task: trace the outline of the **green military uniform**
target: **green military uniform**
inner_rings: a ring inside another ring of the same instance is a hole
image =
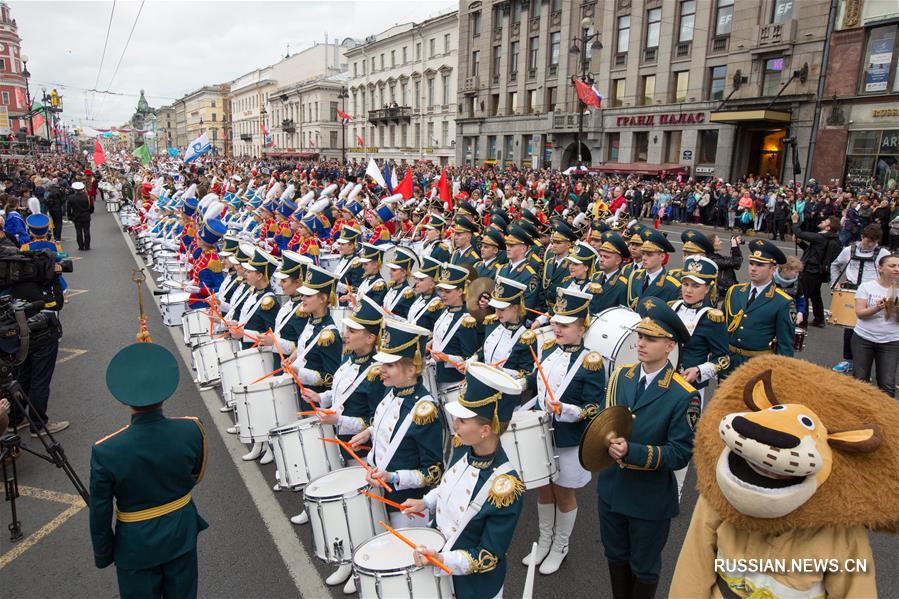
[[[352,227],[345,226],[340,229],[340,236],[335,242],[342,245],[350,244],[357,249],[351,254],[343,255],[334,269],[334,273],[338,281],[338,286],[337,291],[338,295],[344,295],[349,290],[355,292],[361,282],[364,275],[361,264],[357,258],[358,250],[357,245],[361,235],[361,231]]]
[[[342,339],[330,313],[320,317],[310,315],[297,341],[296,348],[296,357],[292,367],[303,385],[314,391],[321,393],[332,387],[334,374],[341,362],[343,350]],[[331,296],[336,285],[335,275],[311,264],[307,270],[303,286],[298,290],[301,295],[312,296],[321,293]],[[309,410],[313,407],[301,398],[301,410]]]
[[[646,297],[656,297],[670,304],[680,298],[680,282],[669,274],[664,265],[658,272],[650,276],[644,268],[632,269],[628,277],[627,294],[628,306],[634,309],[640,300]],[[644,253],[673,253],[674,248],[661,232],[653,229],[644,229],[641,234],[643,239],[642,249]]]
[[[705,234],[698,230],[694,229],[686,229],[681,234],[682,250],[685,260],[690,256],[696,255],[707,256],[714,253],[714,245],[711,240]],[[679,280],[683,277],[684,269],[669,269],[669,275]],[[714,298],[710,299],[714,304]]]
[[[202,423],[195,417],[169,418],[159,409],[134,413],[130,425],[96,442],[92,449],[90,491],[90,529],[96,567],[103,568],[116,563],[120,595],[125,599],[133,597],[196,597],[198,582],[196,542],[198,534],[209,526],[198,513],[192,498],[192,488],[203,479],[207,456],[205,432]],[[177,389],[179,374],[178,365],[173,355],[161,346],[150,343],[139,343],[124,348],[113,358],[107,370],[107,386],[118,401],[135,408],[144,409],[160,404]],[[110,526],[114,518],[116,522],[114,531]]]
[[[431,351],[444,353],[454,362],[461,362],[475,353],[478,346],[479,325],[476,319],[468,313],[465,306],[445,306],[434,324]],[[437,286],[443,289],[454,289],[464,286],[468,275],[466,267],[450,264],[444,264],[440,272]],[[436,372],[436,383],[452,383],[462,380],[463,374],[450,364],[444,361],[438,361]]]
[[[536,310],[540,307],[540,283],[538,273],[528,262],[527,256],[518,262],[514,264],[510,262],[502,266],[498,271],[497,276],[515,281],[525,286],[524,303],[527,309]],[[515,224],[511,224],[505,240],[507,245],[518,244],[530,245],[532,242],[531,238],[524,229]]]
[[[482,259],[475,263],[474,267],[477,278],[483,277],[495,279],[500,268],[507,260],[505,256],[505,248],[504,233],[499,229],[492,226],[485,231],[481,241],[482,246],[489,245],[497,248],[497,256],[491,259],[487,260]]]
[[[689,464],[692,454],[694,429],[700,413],[700,399],[696,390],[678,374],[668,361],[661,369],[647,376],[641,363],[619,367],[611,375],[607,390],[605,406],[626,406],[635,417],[626,455],[615,464],[599,472],[597,483],[601,538],[609,565],[613,598],[653,597],[661,568],[661,554],[667,539],[671,519],[679,513],[677,484],[673,473]],[[660,301],[647,297],[636,308],[643,319],[636,329],[642,335],[670,338],[679,343],[687,342],[689,334],[683,324],[669,307]]]
[[[496,365],[516,377],[521,377],[531,372],[535,366],[533,357],[538,351],[536,334],[527,328],[522,317],[519,323],[501,323],[495,313],[484,317],[484,342],[476,354],[476,360],[492,365]],[[499,277],[488,304],[493,308],[502,309],[515,305],[522,305],[525,287],[519,283]]]
[[[473,267],[480,259],[475,243],[475,237],[478,232],[478,225],[465,216],[460,215],[455,218],[455,230],[458,232],[469,232],[472,236],[472,243],[467,248],[461,249],[455,249],[452,253],[449,262],[455,265]]]

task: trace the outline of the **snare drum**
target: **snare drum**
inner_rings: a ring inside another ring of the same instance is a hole
[[[321,268],[329,272],[336,272],[337,266],[341,259],[341,255],[333,253],[324,253],[319,256],[319,264]]]
[[[504,450],[528,490],[546,485],[556,478],[559,471],[559,460],[554,454],[554,450],[550,415],[545,412],[530,410],[520,410],[513,413],[512,418],[506,431],[501,435],[500,440]]]
[[[625,364],[638,363],[637,347],[638,333],[632,329],[641,321],[641,317],[635,312],[627,308],[621,307],[613,307],[600,312],[593,320],[584,338],[584,345],[587,349],[599,352],[603,358],[604,368],[607,379],[615,367]],[[669,356],[669,360],[675,365],[679,365],[679,349],[676,345]]]
[[[240,441],[246,443],[267,441],[270,430],[296,421],[296,413],[299,407],[298,390],[293,378],[286,376],[274,376],[254,384],[244,385],[237,385],[232,388],[232,394],[238,409],[238,421],[240,428]]]
[[[251,348],[239,351],[227,359],[219,363],[223,398],[226,404],[231,402],[231,391],[234,386],[249,384],[274,370],[274,354],[267,348]]]
[[[840,325],[846,327],[854,327],[857,321],[857,316],[855,310],[855,290],[834,290],[832,293],[832,299],[830,308],[831,316],[830,321],[834,324]]]
[[[452,576],[436,576],[434,568],[430,564],[426,566],[415,566],[413,556],[413,549],[390,533],[386,532],[365,541],[353,554],[354,579],[360,599],[404,598],[413,599],[453,599]],[[417,545],[440,551],[446,541],[441,532],[433,528],[414,527],[398,529],[400,533]]]
[[[182,316],[182,326],[183,338],[185,345],[192,347],[196,347],[200,344],[210,340],[210,325],[209,310],[205,308],[186,311]]]
[[[197,374],[197,382],[203,386],[215,384],[221,379],[220,364],[233,357],[240,349],[240,344],[237,340],[226,338],[209,340],[199,344],[192,350],[192,356],[194,368]]]
[[[172,292],[161,297],[160,304],[160,309],[162,316],[163,323],[167,326],[171,327],[180,326],[182,323],[182,315],[187,312],[190,294],[183,292]]]
[[[319,559],[332,564],[351,564],[355,548],[381,531],[378,521],[388,521],[385,505],[366,496],[361,492],[380,493],[379,489],[374,490],[365,480],[366,471],[361,467],[350,467],[327,473],[311,481],[304,490],[304,502],[313,536],[314,553]]]
[[[337,445],[321,441],[320,438],[335,438],[334,426],[322,424],[317,417],[308,417],[287,425],[272,429],[269,433],[269,442],[277,469],[280,488],[296,489],[329,472],[343,468],[344,463]]]

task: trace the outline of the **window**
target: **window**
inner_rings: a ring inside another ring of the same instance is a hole
[[[646,162],[648,157],[649,132],[634,132],[633,137],[634,161],[637,162]]]
[[[408,84],[403,81],[400,85],[400,92],[401,96],[400,101],[401,106],[409,106],[408,99]]]
[[[550,34],[550,57],[549,64],[556,67],[559,63],[560,54],[561,32],[554,32]]]
[[[518,109],[518,96],[517,92],[509,92],[508,96],[507,113],[508,115],[512,115],[516,113]]]
[[[414,81],[414,108],[419,110],[420,106],[420,100],[421,96],[420,87],[420,81]]]
[[[625,78],[618,79],[614,80],[613,79],[611,105],[613,107],[618,107],[622,106],[625,94]]]
[[[680,160],[680,155],[682,136],[682,131],[678,130],[674,131],[665,131],[665,150],[664,154],[666,163],[677,164]]]
[[[726,66],[710,67],[709,100],[723,100],[726,84]]]
[[[10,99],[9,92],[3,90],[2,95],[2,104],[5,106],[9,105]]]
[[[557,101],[557,87],[547,87],[546,98],[546,108],[547,112],[551,112],[555,110]]]
[[[650,105],[653,103],[655,91],[655,81],[656,79],[655,75],[647,75],[642,78],[642,92],[640,100],[640,105]]]
[[[329,111],[331,121],[336,122],[338,119],[337,114],[338,106],[338,102],[330,102]]]
[[[478,76],[479,74],[480,55],[480,51],[477,50],[472,52],[471,76]]]
[[[487,160],[496,160],[496,144],[497,140],[496,136],[487,136]]]
[[[427,108],[433,108],[434,104],[435,96],[435,80],[432,78],[428,78],[427,83]]]
[[[441,145],[447,147],[445,146],[449,146],[449,123],[446,121],[442,121],[441,126]]]
[[[216,102],[217,101],[213,100],[211,102],[211,107],[216,107]]]
[[[699,130],[699,150],[697,160],[697,164],[715,164],[717,151],[718,139],[718,129],[710,130]]]
[[[897,30],[895,25],[871,29],[864,61],[864,82],[863,93],[875,93],[888,91],[890,78],[893,77],[893,91],[899,90],[899,77],[896,77],[896,65],[894,49]]]
[[[421,135],[421,124],[416,122],[414,130],[415,137],[413,141],[413,146],[419,146],[422,144]]]
[[[521,0],[512,0],[511,4],[512,6],[512,23],[517,24],[521,22],[522,8],[521,4]]]
[[[216,113],[212,113],[211,115],[212,119],[212,122],[217,122],[217,115]]]
[[[371,71],[374,72],[376,68],[376,59],[373,55],[373,57],[371,57]]]
[[[608,149],[607,160],[611,162],[618,162],[619,158],[620,144],[620,132],[608,133],[608,140],[607,147]]]
[[[449,34],[445,34],[444,37],[444,54],[449,54],[450,52],[451,40],[451,35]]]
[[[441,75],[442,101],[442,105],[450,105],[450,78],[449,74],[445,73]]]
[[[489,111],[489,116],[496,116],[499,114],[500,94],[492,94],[490,98]]]
[[[674,102],[679,103],[687,102],[687,94],[689,83],[689,71],[682,71],[674,73]]]
[[[849,133],[849,139],[846,163],[846,183],[853,185],[866,185],[872,183],[880,185],[885,189],[894,189],[899,183],[899,130],[887,130],[883,131],[853,131]]]
[[[337,148],[338,146],[338,132],[336,131],[331,131],[329,136],[330,142],[330,147],[333,148]]]
[[[472,13],[471,18],[471,34],[474,38],[474,36],[479,36],[481,32],[481,15],[480,11],[474,13]]]
[[[617,49],[616,49],[617,53],[624,53],[628,51],[630,24],[630,16],[628,15],[618,17]]]
[[[415,48],[415,60],[420,62],[421,58],[421,42],[417,42]]]
[[[501,46],[493,46],[492,65],[491,72],[494,77],[498,76],[500,71],[501,65]]]
[[[550,11],[552,12],[556,12],[561,11],[562,7],[562,0],[551,0],[551,6]]]
[[[661,22],[661,8],[656,8],[654,9],[650,9],[647,13],[646,48],[657,48],[659,45],[660,30]]]
[[[353,65],[353,74],[354,78],[358,77],[358,63],[354,62]]]
[[[427,122],[427,141],[426,146],[432,146],[436,145],[437,141],[434,135],[434,122]]]
[[[734,0],[717,0],[717,17],[715,23],[715,36],[729,36],[732,29],[734,6]]]
[[[518,67],[520,48],[520,41],[512,41],[510,44],[510,58],[509,69],[510,73],[514,74],[518,72]]]
[[[769,96],[776,95],[780,88],[782,83],[782,72],[784,69],[784,57],[777,57],[764,60],[763,88],[762,91],[762,96]]]
[[[395,68],[396,66],[396,54],[395,50],[391,50],[390,52],[390,56],[391,68]]]
[[[383,70],[384,70],[385,66],[384,55],[384,53],[381,53],[379,57],[380,69]]]
[[[508,162],[512,162],[513,160],[514,136],[505,136],[504,140],[504,144],[503,159]]]
[[[782,23],[792,19],[794,0],[775,0],[772,21],[774,23]]]
[[[526,98],[527,102],[526,109],[528,114],[533,114],[537,112],[537,90],[527,90],[526,94],[527,94]]]
[[[681,3],[680,8],[681,12],[678,42],[689,42],[693,40],[696,6],[695,0],[686,0]]]
[[[493,26],[494,30],[501,30],[502,26],[502,22],[503,12],[501,5],[495,5],[493,8]]]
[[[429,41],[429,58],[433,58],[436,54],[436,39],[434,38],[430,38]]]
[[[539,45],[539,37],[532,37],[529,41],[529,46],[528,67],[530,70],[534,70],[537,68]]]

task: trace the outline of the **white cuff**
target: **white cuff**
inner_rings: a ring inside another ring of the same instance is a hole
[[[438,487],[434,487],[427,493],[422,498],[425,503],[426,508],[428,512],[432,514],[436,514],[437,500]]]
[[[583,413],[581,409],[573,404],[565,403],[561,403],[561,409],[560,414],[556,415],[555,419],[560,422],[571,423],[577,422],[583,419]]]
[[[303,368],[294,371],[304,385],[314,386],[318,386],[322,384],[322,379],[319,372],[307,368]]]
[[[332,397],[333,393],[330,389],[319,394],[319,401],[320,407],[329,408],[332,404]]]
[[[416,470],[399,470],[395,472],[396,478],[392,485],[394,490],[411,489],[421,488],[425,486],[424,479],[420,472]]]
[[[276,340],[280,349],[282,354],[286,356],[291,354],[296,349],[296,345],[294,343],[284,339],[279,336],[276,336]]]
[[[713,378],[717,375],[717,370],[714,364],[707,362],[698,366],[699,373],[699,377],[697,382],[701,383],[709,380]]]
[[[471,561],[470,556],[467,551],[461,550],[449,551],[438,553],[438,559],[451,569],[453,575],[466,575],[470,573],[471,569]],[[434,572],[436,576],[448,576],[443,570],[435,567]]]
[[[364,430],[366,425],[362,418],[356,417],[341,416],[338,417],[336,428],[337,434],[344,435],[354,435]]]

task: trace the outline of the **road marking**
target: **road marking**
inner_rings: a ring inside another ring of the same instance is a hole
[[[90,290],[84,289],[78,289],[68,288],[65,293],[67,299],[83,294],[88,292]]]
[[[45,525],[20,542],[12,549],[0,556],[0,571],[4,568],[58,528],[64,523],[86,507],[85,503],[80,496],[32,487],[19,486],[20,496],[52,501],[65,504],[70,506]]]
[[[71,354],[64,357],[57,359],[56,364],[61,364],[72,359],[87,353],[89,350],[84,349],[68,348],[63,348],[62,347],[58,348],[58,352],[65,352]]]
[[[197,390],[205,405],[210,417],[226,448],[228,455],[242,479],[253,501],[300,596],[315,598],[331,596],[331,592],[326,588],[313,564],[313,558],[301,542],[286,514],[271,490],[273,484],[266,479],[255,462],[244,462],[239,457],[246,452],[246,447],[239,441],[237,436],[223,432],[233,424],[229,416],[218,409],[223,405],[215,390],[202,391],[197,384]],[[190,369],[191,361],[190,352],[184,345],[180,327],[166,327],[185,365]],[[123,238],[138,267],[147,268],[138,255],[129,234],[123,231]],[[145,281],[150,292],[160,289],[149,275]],[[160,296],[154,296],[153,301],[158,306]],[[121,224],[117,214],[112,214],[117,223]]]

